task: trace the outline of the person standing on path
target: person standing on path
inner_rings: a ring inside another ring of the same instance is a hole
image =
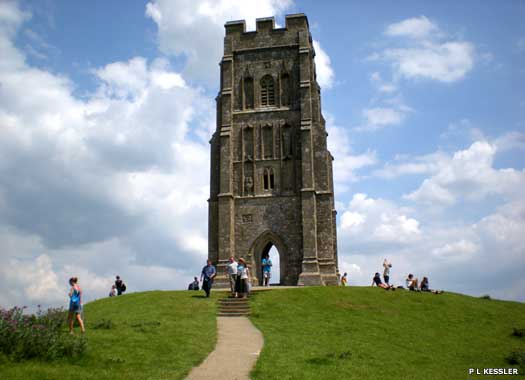
[[[84,324],[81,316],[82,310],[82,291],[78,283],[78,277],[73,277],[69,279],[69,283],[71,287],[69,293],[70,302],[69,303],[69,315],[68,313],[69,330],[70,334],[73,334],[74,317],[78,321],[82,333],[86,333],[85,332]]]
[[[269,254],[266,254],[264,258],[262,260],[263,282],[263,286],[264,286],[268,287],[270,282],[271,274],[272,262]]]
[[[238,261],[237,271],[237,275],[235,291],[238,296],[242,298],[246,298],[249,290],[248,288],[249,274],[248,268],[244,259],[240,257]]]
[[[229,264],[227,265],[227,269],[228,275],[232,296],[233,297],[237,297],[236,289],[237,269],[238,264],[235,260],[233,256],[232,255],[229,259]]]
[[[388,285],[390,286],[389,280],[390,278],[390,269],[392,266],[392,265],[390,262],[389,263],[385,257],[383,264],[384,269],[383,274],[384,282]]]
[[[211,260],[207,260],[207,265],[203,267],[201,274],[202,289],[205,291],[207,299],[208,298],[209,298],[214,279],[216,275],[216,270],[214,266],[212,264]]]

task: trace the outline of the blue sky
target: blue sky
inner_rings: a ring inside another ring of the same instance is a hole
[[[494,2],[414,1],[392,2],[237,1],[150,1],[119,2],[7,1],[0,3],[0,198],[0,305],[29,304],[61,305],[68,276],[79,275],[89,299],[105,296],[116,272],[126,279],[130,290],[184,288],[198,270],[207,253],[208,140],[214,128],[214,98],[218,90],[218,70],[224,21],[244,18],[253,29],[255,18],[275,15],[277,24],[284,24],[284,14],[306,12],[316,46],[316,62],[335,173],[340,269],[349,273],[352,285],[368,285],[385,257],[393,262],[392,279],[400,284],[408,272],[429,276],[433,287],[479,295],[487,293],[502,298],[525,301],[525,281],[521,274],[525,261],[525,192],[525,123],[525,49],[524,2]]]

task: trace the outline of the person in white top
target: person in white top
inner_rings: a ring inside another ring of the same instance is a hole
[[[115,285],[112,285],[111,289],[109,293],[109,297],[117,296],[117,290]]]
[[[233,256],[229,258],[229,263],[227,266],[228,277],[229,279],[232,295],[232,296],[236,297],[237,293],[235,291],[235,286],[237,275],[237,265],[238,265]]]
[[[389,281],[390,277],[390,268],[392,268],[392,264],[390,262],[389,263],[385,257],[383,264],[384,270],[383,274],[384,282],[388,285],[390,285]]]

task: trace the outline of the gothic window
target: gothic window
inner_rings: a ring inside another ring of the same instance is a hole
[[[290,75],[287,73],[285,73],[281,75],[281,105],[284,106],[289,106],[290,104]]]
[[[275,105],[274,81],[270,75],[266,75],[261,79],[260,83],[261,105],[264,106],[270,106]]]
[[[267,125],[262,128],[262,138],[263,152],[263,156],[265,159],[269,159],[273,158],[273,130],[271,125]]]
[[[243,133],[243,142],[244,160],[249,160],[249,161],[253,160],[254,155],[253,150],[253,128],[249,126],[244,128]]]
[[[264,168],[263,178],[263,182],[264,190],[270,190],[274,189],[275,186],[274,173],[272,168],[266,168],[265,170]]]
[[[283,158],[289,158],[293,157],[293,142],[292,129],[289,125],[285,124],[282,128],[283,141],[282,150]]]
[[[253,109],[254,107],[254,91],[253,78],[249,77],[245,77],[243,80],[244,109]]]

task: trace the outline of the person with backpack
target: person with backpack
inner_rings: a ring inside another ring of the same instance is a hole
[[[117,291],[117,295],[119,296],[126,291],[126,286],[124,282],[121,279],[119,275],[117,275],[116,278],[115,284]]]
[[[84,324],[82,318],[82,291],[78,283],[78,277],[73,277],[69,279],[69,283],[71,287],[69,293],[70,302],[69,303],[69,315],[68,313],[69,330],[70,334],[73,334],[74,317],[78,321],[82,333],[86,333],[85,332]]]

